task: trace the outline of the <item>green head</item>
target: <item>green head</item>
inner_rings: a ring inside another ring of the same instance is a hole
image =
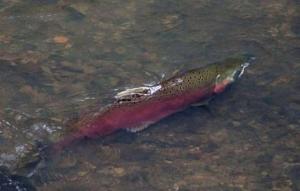
[[[249,66],[250,62],[254,60],[256,58],[252,56],[240,56],[242,57],[230,58],[229,58],[223,61],[224,62],[217,63],[216,68],[216,75],[217,73],[216,80],[216,91],[217,93],[221,91],[228,85],[232,83],[243,75],[245,68]]]
[[[227,80],[233,82],[238,78],[239,78],[243,75],[245,68],[249,66],[250,62],[256,58],[252,57],[246,57],[242,56],[244,57],[230,58],[229,58],[220,63],[218,63],[216,67],[217,75],[217,81],[222,82],[220,81]]]
[[[243,74],[246,67],[249,65],[250,61],[254,59],[254,57],[246,57],[242,56],[244,57],[230,58],[220,62],[196,69],[191,70],[162,82],[161,85],[165,91],[159,91],[162,92],[172,94],[175,92],[184,92],[188,90],[197,89],[204,89],[210,87],[214,88],[214,93],[219,93],[223,91],[227,86],[233,82]]]

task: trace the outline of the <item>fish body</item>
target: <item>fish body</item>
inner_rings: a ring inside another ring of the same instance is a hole
[[[115,102],[105,107],[98,112],[88,114],[81,117],[76,123],[72,124],[70,133],[65,137],[53,146],[59,150],[76,140],[79,140],[85,137],[91,138],[108,135],[120,129],[125,129],[132,132],[136,132],[144,129],[150,125],[172,114],[182,110],[193,104],[204,101],[209,98],[224,91],[228,85],[232,83],[243,74],[244,70],[249,64],[245,58],[231,58],[220,62],[211,64],[207,66],[191,70],[178,74],[171,78],[151,86],[140,87],[126,90],[117,94]]]

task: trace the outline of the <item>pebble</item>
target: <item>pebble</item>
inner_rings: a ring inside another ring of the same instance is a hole
[[[82,177],[87,175],[88,173],[88,171],[80,171],[78,174],[78,176]]]
[[[175,27],[179,24],[180,20],[179,17],[180,19],[179,15],[168,15],[166,16],[162,19],[162,22],[164,26],[165,26],[167,30],[171,29]]]
[[[65,44],[69,42],[69,38],[65,36],[59,35],[57,37],[56,35],[53,39],[54,42],[58,44]]]
[[[116,167],[112,169],[113,173],[113,175],[120,177],[120,176],[124,176],[126,173],[124,168],[118,167]]]

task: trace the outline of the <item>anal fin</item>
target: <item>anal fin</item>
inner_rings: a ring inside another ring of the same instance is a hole
[[[153,122],[146,122],[138,126],[134,127],[126,128],[126,131],[133,133],[139,132],[145,129],[150,126]]]
[[[191,106],[196,107],[204,106],[208,106],[211,99],[212,98],[210,98],[193,104],[191,104]]]

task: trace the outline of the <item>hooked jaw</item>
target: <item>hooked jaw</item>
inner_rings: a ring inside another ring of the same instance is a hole
[[[220,67],[224,67],[223,68],[216,77],[216,81],[214,89],[215,94],[216,93],[220,93],[224,91],[226,87],[234,82],[238,79],[244,74],[245,70],[255,59],[255,57],[251,56],[244,56],[242,60],[241,58],[238,62],[235,60],[233,60],[235,62],[233,63],[232,64],[230,59],[229,62],[226,62],[225,62],[223,66]]]
[[[238,74],[238,78],[239,78],[243,75],[245,68],[247,68],[250,64],[251,63],[247,62],[243,64],[242,64],[240,73]]]
[[[241,61],[241,63],[237,65],[237,67],[233,70],[232,74],[233,75],[228,78],[233,82],[237,79],[238,79],[244,74],[245,70],[256,58],[254,56],[250,55],[243,55]]]
[[[244,55],[245,61],[245,62],[241,64],[241,68],[239,72],[238,77],[239,78],[244,74],[245,68],[247,68],[251,63],[255,61],[256,57],[255,57],[251,55]]]
[[[244,73],[246,68],[250,65],[250,62],[246,62],[242,64],[241,65],[240,69],[235,71],[233,77],[233,81],[235,81],[235,80],[240,78]]]

